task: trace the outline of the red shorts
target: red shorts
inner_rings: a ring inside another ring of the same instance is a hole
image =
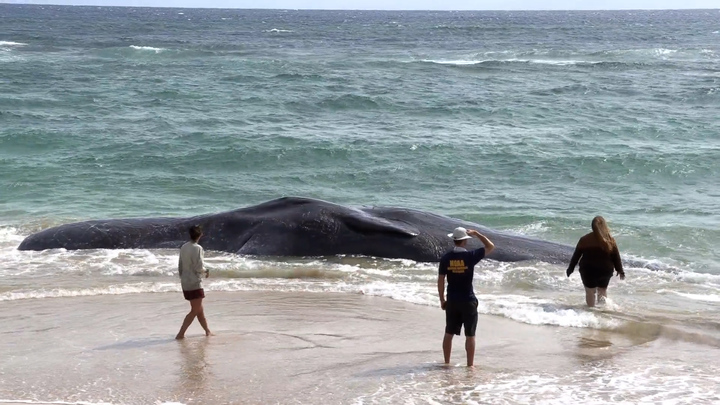
[[[183,294],[185,299],[188,300],[193,300],[203,298],[205,298],[204,290],[202,288],[200,289],[199,289],[188,291],[183,290]]]

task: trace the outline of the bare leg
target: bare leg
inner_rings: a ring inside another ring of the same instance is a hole
[[[203,328],[206,334],[206,336],[210,336],[214,334],[209,330],[206,319],[204,313],[204,309],[201,304],[197,316],[199,322]]]
[[[443,351],[445,363],[446,365],[450,363],[451,352],[452,348],[452,340],[454,335],[452,334],[445,333],[443,341]]]
[[[606,301],[607,297],[607,288],[602,288],[598,287],[597,290],[597,294],[598,302],[601,303]]]
[[[475,338],[474,336],[472,337],[466,337],[465,346],[466,351],[467,355],[467,365],[468,367],[472,367],[474,366],[475,344]]]
[[[184,320],[180,330],[176,336],[176,339],[183,339],[186,331],[193,321],[197,317],[202,314],[201,326],[204,322],[203,328],[208,332],[207,325],[204,317],[202,305],[202,298],[198,298],[190,301],[191,306],[191,310],[186,316]]]
[[[176,336],[175,339],[183,339],[186,331],[190,325],[194,320],[196,316],[195,313],[191,310],[186,316],[180,329],[180,330]]]
[[[585,290],[586,294],[586,302],[589,307],[594,307],[596,302],[595,293],[596,295],[596,288],[587,288],[586,286]]]

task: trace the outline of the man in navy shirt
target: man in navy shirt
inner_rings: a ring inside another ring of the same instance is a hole
[[[465,345],[467,356],[467,366],[472,367],[474,363],[475,343],[475,334],[478,318],[477,306],[478,302],[475,296],[472,283],[474,272],[474,267],[479,261],[492,252],[495,246],[489,239],[475,230],[467,230],[462,227],[457,227],[449,236],[454,240],[455,246],[453,250],[447,253],[441,258],[439,266],[438,287],[441,308],[446,311],[446,327],[443,342],[444,363],[449,365],[454,334],[459,336],[461,329],[464,325],[466,340]],[[470,251],[466,250],[467,240],[474,236],[481,241],[484,247]],[[447,300],[445,296],[445,278],[448,282],[447,293]]]

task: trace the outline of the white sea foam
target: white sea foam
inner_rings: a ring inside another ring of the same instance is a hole
[[[0,41],[0,47],[16,47],[25,46],[29,44],[24,43],[9,41]]]
[[[439,64],[456,65],[473,65],[480,64],[486,62],[493,61],[491,60],[441,60],[423,59],[422,62]]]
[[[475,377],[467,373],[457,374],[451,369],[439,374],[433,370],[418,372],[408,378],[389,380],[374,392],[363,395],[355,400],[354,404],[388,404],[388,398],[402,398],[404,403],[413,404],[417,403],[436,404],[452,403],[475,404],[565,404],[576,403],[597,405],[604,404],[701,404],[717,403],[718,397],[715,388],[720,381],[715,367],[711,365],[691,372],[682,364],[666,364],[651,366],[617,365],[600,363],[562,374],[525,372],[481,374]]]
[[[291,33],[295,31],[283,29],[271,28],[273,29],[265,30],[262,32],[271,33]]]
[[[562,66],[570,65],[587,64],[597,64],[603,62],[595,61],[569,60],[562,60],[540,59],[509,59],[506,61],[511,62],[529,63],[538,64],[542,64]]]
[[[359,286],[360,293],[367,295],[385,297],[416,304],[427,305],[432,305],[437,303],[437,292],[422,285],[399,285],[396,283],[380,281],[377,281]],[[358,289],[357,286],[352,286],[351,289]]]
[[[496,55],[504,55],[513,54],[517,51],[506,50],[502,50],[504,51],[488,51],[483,53],[483,55],[487,56]]]
[[[541,234],[549,229],[546,222],[542,221],[538,221],[522,226],[509,230],[512,232],[525,235],[536,235]]]
[[[714,294],[700,294],[686,293],[678,291],[665,289],[661,289],[656,292],[662,294],[666,294],[671,293],[691,300],[709,302],[720,302],[720,295]]]
[[[177,257],[167,253],[141,249],[95,250],[73,250],[57,249],[42,251],[17,251],[15,245],[0,244],[0,257],[3,261],[0,265],[0,275],[9,276],[32,275],[43,276],[63,274],[94,274],[98,276],[131,276],[144,275],[169,276],[176,273]]]
[[[655,55],[661,56],[673,54],[678,52],[678,50],[662,48],[658,48],[653,51]]]
[[[640,256],[628,255],[628,258],[640,263],[644,267],[628,267],[634,275],[638,275],[645,277],[645,281],[654,283],[661,282],[665,283],[670,282],[677,282],[686,283],[702,287],[720,287],[720,274],[703,273],[695,272],[689,269],[679,267],[673,264],[669,264],[670,259],[646,259]]]
[[[342,263],[332,263],[321,260],[293,261],[265,261],[228,255],[207,257],[208,267],[217,275],[205,281],[204,286],[207,291],[229,291],[328,292],[369,295],[394,299],[420,305],[437,306],[436,264],[416,264],[417,267],[388,267],[383,260],[380,267]],[[33,260],[53,262],[66,273],[81,271],[95,272],[96,276],[84,274],[91,284],[75,288],[57,288],[51,283],[40,283],[32,287],[18,288],[0,293],[0,301],[68,297],[176,292],[181,291],[175,270],[176,254],[137,251],[96,251],[87,256],[87,252],[57,251],[47,256],[42,256],[43,252],[31,252],[40,255]],[[479,313],[505,317],[527,324],[598,329],[615,329],[623,323],[605,314],[602,309],[591,310],[564,305],[556,299],[545,299],[515,294],[478,292]],[[563,278],[555,268],[519,267],[515,264],[482,261],[476,276],[478,288],[504,288],[526,278],[540,288],[561,291],[559,285]],[[138,282],[136,277],[146,275],[161,279]],[[79,260],[86,263],[78,269],[71,264]],[[117,283],[118,277],[129,276],[126,283]],[[618,310],[618,304],[611,304],[606,310]],[[107,285],[106,276],[111,276],[113,284]],[[130,253],[130,258],[118,259]],[[35,274],[44,275],[41,269]],[[29,252],[14,252],[23,255]],[[46,268],[47,264],[38,267]]]
[[[0,301],[102,295],[161,293],[180,290],[177,274],[177,252],[171,249],[77,250],[18,251],[17,247],[23,237],[17,227],[0,226],[0,276],[9,281],[0,292]],[[205,283],[207,291],[270,291],[331,292],[379,296],[421,305],[437,306],[437,263],[420,263],[405,259],[388,259],[348,256],[325,258],[290,258],[262,259],[215,252],[206,252],[206,265],[213,274]],[[578,276],[568,281],[559,266],[543,263],[505,263],[484,259],[476,269],[475,281],[480,313],[505,317],[523,323],[597,329],[614,329],[622,323],[601,310],[590,310],[565,304],[568,300],[582,304],[577,292],[582,290]],[[690,271],[661,271],[639,268],[629,270],[631,278],[617,285],[619,295],[643,287],[646,294],[653,294],[660,289],[695,293],[681,298],[715,304],[720,294],[720,275],[697,273]],[[531,229],[542,228],[542,223],[530,224]],[[82,277],[82,285],[74,281],[78,276]],[[698,293],[697,288],[708,289]],[[607,305],[605,311],[615,308]]]
[[[136,50],[145,51],[152,51],[156,53],[158,53],[168,50],[164,48],[151,47],[147,46],[142,46],[130,45],[129,47]]]
[[[265,279],[255,278],[253,279],[243,279],[221,280],[209,285],[208,289],[212,291],[279,291],[284,292],[343,293],[358,294],[382,297],[423,305],[435,305],[437,301],[437,291],[424,285],[409,283],[399,284],[387,281],[373,281],[365,283],[354,283],[343,281],[328,281],[296,280],[290,284],[281,279]]]
[[[524,63],[541,64],[563,66],[569,65],[590,64],[594,64],[603,63],[600,61],[566,60],[537,59],[509,58],[511,59],[491,59],[469,60],[445,60],[423,59],[422,62],[446,65],[454,65],[458,66],[475,65],[494,62],[499,63]]]
[[[0,227],[0,245],[8,243],[11,244],[19,244],[24,238],[19,232],[17,228],[8,226]]]
[[[593,311],[583,309],[569,308],[547,300],[515,295],[478,295],[479,304],[478,311],[485,314],[500,315],[524,323],[536,325],[552,325],[568,327],[604,329],[614,329],[621,325],[620,321],[603,317]]]
[[[286,279],[270,278],[210,279],[203,285],[207,291],[269,291],[292,292],[311,292],[318,293],[327,292],[361,294],[388,298],[420,305],[437,306],[437,293],[433,283],[399,283],[392,281],[375,280],[362,283],[334,280],[295,279],[290,282]],[[565,307],[552,301],[516,295],[478,294],[479,303],[478,311],[483,314],[498,315],[528,324],[600,329],[614,329],[621,325],[621,321],[605,318],[600,311]],[[11,291],[0,294],[0,301],[46,298],[172,292],[181,290],[178,282],[146,282],[91,288],[69,289],[42,289]]]
[[[0,293],[0,301],[10,301],[32,299],[59,298],[64,297],[78,297],[108,295],[118,295],[144,293],[151,293],[181,291],[179,283],[135,283],[131,284],[112,285],[104,287],[69,289],[65,288],[47,289],[23,290],[17,290]]]

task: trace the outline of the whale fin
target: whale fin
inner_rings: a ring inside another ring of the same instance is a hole
[[[417,228],[413,227],[408,224],[400,222],[392,222],[381,217],[373,216],[361,211],[358,211],[342,216],[342,220],[347,227],[356,232],[365,234],[378,233],[394,234],[407,237],[414,237],[418,236],[420,232]]]
[[[243,241],[241,246],[235,253],[239,255],[268,256],[302,256],[302,254],[297,254],[293,250],[294,245],[292,239],[281,233],[275,233],[271,234],[263,233],[252,233]]]

